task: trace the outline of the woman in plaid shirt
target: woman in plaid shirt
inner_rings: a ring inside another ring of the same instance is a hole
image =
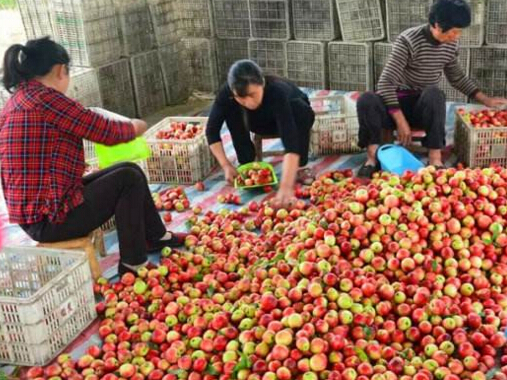
[[[12,45],[5,54],[3,83],[6,89],[13,94],[0,114],[0,160],[2,187],[8,209],[10,222],[19,224],[32,239],[41,242],[61,241],[85,236],[114,216],[116,220],[121,258],[118,273],[133,272],[147,263],[147,251],[181,243],[181,237],[167,232],[154,205],[145,175],[136,164],[123,163],[83,177],[85,168],[83,139],[107,145],[112,145],[130,141],[144,133],[147,127],[145,121],[134,119],[129,123],[109,120],[87,109],[64,95],[69,86],[69,55],[63,47],[47,38],[29,41],[26,45]]]

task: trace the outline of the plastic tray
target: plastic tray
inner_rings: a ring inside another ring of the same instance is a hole
[[[377,157],[381,165],[381,169],[395,174],[400,175],[407,171],[417,172],[420,169],[424,167],[424,164],[403,147],[398,145],[389,144],[378,147],[377,153]]]
[[[237,169],[239,176],[251,169],[253,169],[253,165],[258,165],[260,169],[266,169],[270,170],[273,180],[273,182],[260,185],[244,186],[239,186],[236,178],[233,186],[237,189],[249,190],[250,189],[260,188],[266,186],[273,186],[278,184],[278,179],[273,167],[271,164],[264,162],[251,162],[253,163],[248,163],[241,166]]]

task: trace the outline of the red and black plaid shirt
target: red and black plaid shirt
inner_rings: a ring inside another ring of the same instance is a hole
[[[83,202],[83,187],[82,178],[85,167],[83,144],[84,139],[108,145],[112,145],[129,141],[136,137],[131,123],[111,121],[85,108],[56,90],[47,87],[34,79],[22,84],[9,100],[0,114],[0,163],[2,186],[8,209],[10,222],[18,224],[33,224],[41,221],[46,217],[51,223],[60,223],[64,221],[68,212]]]

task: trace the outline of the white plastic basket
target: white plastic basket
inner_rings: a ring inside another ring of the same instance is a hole
[[[336,0],[337,9],[339,17],[342,37],[344,41],[364,42],[380,40],[384,39],[385,35],[383,16],[380,0]]]
[[[429,10],[434,0],[386,0],[386,13],[387,35],[389,41],[394,42],[400,33],[409,28],[427,23]]]
[[[327,88],[327,72],[325,44],[321,42],[309,41],[289,41],[286,46],[287,54],[287,77],[297,85],[303,87],[317,89],[323,89]]]
[[[193,184],[206,178],[216,166],[216,161],[208,146],[204,130],[208,121],[208,117],[168,117],[149,129],[145,134],[147,142],[150,147],[152,153],[151,157],[147,159],[147,167],[146,171],[149,182],[156,183]],[[193,139],[187,140],[162,140],[156,138],[157,132],[168,128],[171,122],[175,122],[198,123],[203,126],[203,131]]]
[[[102,103],[96,69],[73,67],[70,71],[70,84],[67,93],[68,97],[77,101],[85,107],[101,107]]]
[[[49,6],[49,0],[18,0],[17,2],[22,20],[27,39],[29,40],[47,36],[51,36],[54,34]]]
[[[269,40],[290,40],[291,36],[290,19],[290,5],[289,0],[249,0],[250,24],[252,38],[255,38]]]
[[[96,317],[92,278],[86,256],[83,252],[27,247],[4,247],[0,253],[0,363],[31,366],[47,364],[81,333]]]
[[[249,58],[257,63],[263,70],[265,74],[287,77],[287,41],[276,41],[260,39],[248,39],[248,50]]]
[[[250,25],[248,0],[212,0],[213,16],[217,38],[230,39],[237,38],[242,39],[246,39],[250,37]]]
[[[367,43],[329,42],[328,47],[329,83],[330,89],[346,91],[367,91],[372,89],[373,85],[373,65],[372,61],[373,53],[372,43]]]

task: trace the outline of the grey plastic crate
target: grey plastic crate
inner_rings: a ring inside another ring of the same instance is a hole
[[[251,37],[254,38],[272,40],[288,40],[291,38],[290,21],[290,5],[289,0],[249,0],[250,21],[251,31]]]
[[[257,63],[263,70],[265,74],[276,75],[286,77],[287,75],[287,63],[286,42],[282,41],[278,41],[254,39],[249,39],[248,44],[248,50],[249,58]]]
[[[298,40],[330,41],[337,38],[339,29],[335,0],[293,0],[292,5],[292,10],[294,37]]]
[[[190,76],[189,80],[192,89],[207,92],[213,92],[217,90],[218,86],[218,80],[216,56],[216,48],[215,41],[211,39],[197,38],[183,38],[182,42],[184,46],[184,62],[186,62],[190,69]]]
[[[249,15],[248,0],[213,0],[212,3],[214,24],[216,35],[219,39],[231,39],[235,38],[240,39],[245,39],[250,37],[250,22]]]
[[[467,28],[463,29],[463,33],[460,39],[460,47],[480,47],[483,45],[485,36],[485,27],[486,5],[486,0],[466,0],[470,5],[472,12],[472,21],[471,25]],[[503,10],[507,12],[507,7]],[[506,20],[506,29],[507,27],[507,18]]]
[[[468,99],[466,95],[463,94],[452,86],[447,79],[443,73],[443,77],[439,85],[439,86],[445,93],[447,101],[459,102],[466,103]],[[458,60],[465,74],[469,75],[470,63],[470,49],[466,48],[460,48]]]
[[[470,76],[478,82],[479,86],[487,95],[505,97],[507,96],[507,48],[487,47],[471,49],[470,64]]]
[[[101,98],[96,70],[91,68],[72,68],[70,72],[70,83],[67,92],[67,96],[77,101],[86,107],[102,107],[102,103]]]
[[[323,89],[327,88],[326,61],[325,43],[320,42],[300,41],[289,41],[286,48],[287,52],[287,77],[296,84],[301,87],[317,89]]]
[[[159,55],[157,49],[152,51],[135,55],[130,58],[130,63],[135,95],[137,114],[141,117],[151,114],[163,108],[166,104],[164,85]]]
[[[180,103],[188,99],[191,93],[191,88],[189,87],[188,80],[190,73],[190,68],[188,64],[184,59],[184,44],[180,41],[176,41],[159,48],[158,51],[164,82],[167,103],[171,105]]]
[[[428,16],[430,8],[434,0],[386,0],[386,15],[387,37],[390,42],[394,42],[397,36],[406,29],[423,24],[428,22]]]
[[[387,62],[389,56],[392,50],[392,44],[388,43],[384,43],[380,42],[374,44],[374,74],[375,90],[383,70]]]
[[[155,36],[148,6],[146,0],[115,0],[115,5],[121,34],[121,38],[123,49],[123,53],[126,57],[153,49],[156,45]]]
[[[129,63],[128,59],[123,59],[97,68],[97,73],[100,92],[104,109],[128,117],[135,117],[136,113],[134,94],[130,72]]]
[[[507,1],[503,0],[490,0],[487,2],[485,27],[486,31],[485,42],[489,45],[507,45]]]
[[[218,39],[217,42],[217,53],[218,75],[220,84],[221,83],[227,80],[227,74],[231,65],[238,60],[243,59],[248,59],[248,39]]]
[[[178,4],[178,10],[181,36],[188,37],[202,37],[209,38],[214,36],[212,17],[211,0],[180,0]]]
[[[49,0],[18,0],[17,2],[21,16],[27,39],[33,39],[45,36],[53,36],[54,33],[52,25],[51,14],[50,16]]]
[[[162,46],[175,41],[179,40],[179,29],[178,31],[179,22],[177,0],[147,0],[150,12],[152,24],[154,29],[156,41],[158,46]]]
[[[380,0],[336,0],[337,9],[339,17],[342,37],[344,41],[348,41],[360,42],[381,40],[385,38],[385,32],[381,5]]]
[[[70,55],[75,66],[95,67],[118,60],[121,55],[121,44],[114,6],[112,0],[51,0],[51,7],[52,21],[56,40],[66,48]]]
[[[330,89],[348,91],[367,91],[372,89],[373,85],[373,51],[371,43],[357,43],[335,42],[329,42],[328,47],[329,79]]]

